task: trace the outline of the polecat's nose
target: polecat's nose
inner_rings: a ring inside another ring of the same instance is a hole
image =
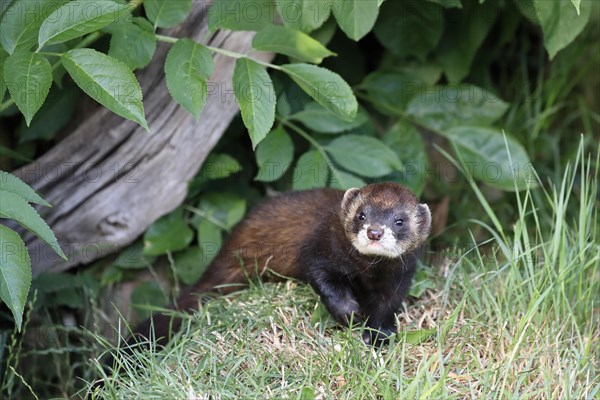
[[[383,233],[384,233],[382,228],[376,226],[376,227],[369,228],[367,231],[367,237],[371,240],[379,240],[383,237]]]

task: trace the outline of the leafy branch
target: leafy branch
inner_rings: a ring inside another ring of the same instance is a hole
[[[417,128],[423,128],[449,140],[463,163],[474,166],[469,176],[503,190],[519,190],[528,186],[524,167],[530,164],[528,155],[517,141],[495,126],[511,106],[481,87],[460,84],[469,74],[477,53],[504,7],[518,7],[519,15],[540,27],[548,54],[552,58],[581,32],[590,18],[591,2],[531,0],[531,4],[465,0],[443,1],[402,0],[328,1],[307,2],[310,10],[296,18],[285,9],[299,2],[257,2],[259,19],[244,18],[242,11],[248,3],[242,0],[214,0],[208,15],[208,28],[257,31],[252,43],[253,50],[282,54],[292,61],[278,66],[252,56],[158,33],[158,28],[170,28],[183,22],[192,10],[192,0],[97,0],[95,13],[85,13],[86,0],[58,0],[25,14],[26,0],[13,0],[2,8],[0,35],[0,113],[16,104],[28,127],[36,115],[40,118],[52,86],[60,87],[65,72],[88,95],[115,113],[149,130],[142,101],[142,91],[133,71],[151,63],[158,41],[171,44],[165,64],[166,84],[173,99],[199,120],[208,95],[208,82],[214,70],[213,55],[218,54],[235,59],[233,89],[256,156],[259,171],[256,180],[274,182],[293,171],[295,190],[328,185],[344,188],[363,185],[366,179],[398,180],[421,191],[425,177],[415,183],[399,177],[410,160],[426,161],[423,140]],[[336,54],[326,47],[337,27],[355,42],[371,32],[394,57],[398,65],[371,72],[354,91],[341,76],[317,64]],[[0,224],[0,241],[20,250],[10,267],[2,263],[2,274],[13,283],[0,287],[0,293],[19,323],[30,279],[29,262],[19,235]],[[14,180],[4,173],[0,188],[3,198],[0,216],[15,219],[48,242],[58,254],[63,255],[51,231],[27,203],[36,202],[20,183],[18,194],[4,184]],[[279,84],[284,78],[308,95],[293,110]],[[294,163],[294,143],[285,129],[294,132],[311,145]],[[229,199],[234,210],[219,227],[229,227],[243,212],[240,199]],[[110,46],[107,54],[90,48],[97,40],[110,34]],[[492,163],[500,169],[500,179],[490,179],[486,167]],[[386,128],[376,132],[371,119],[377,113]],[[181,228],[181,220],[160,222],[168,228]],[[199,221],[205,236],[210,237],[209,226]],[[183,240],[177,246],[192,238],[186,230]],[[450,84],[440,85],[442,73]],[[398,21],[398,14],[411,16]],[[444,23],[451,16],[456,24]],[[405,90],[411,84],[419,90]],[[474,18],[479,12],[487,18]],[[417,68],[407,67],[416,61]],[[364,102],[360,107],[356,95]],[[145,18],[139,11],[142,4]]]
[[[21,328],[24,309],[31,282],[31,271],[29,253],[23,241],[16,232],[4,225],[0,224],[0,270],[0,297],[13,313],[17,327]],[[0,170],[0,195],[2,199],[0,210],[0,218],[5,218],[13,220],[46,242],[61,258],[66,259],[65,255],[61,249],[55,236],[49,227],[29,203],[45,206],[51,205],[40,197],[32,188],[13,175]]]
[[[187,40],[179,46],[180,39],[155,33],[157,27],[170,27],[184,20],[191,9],[191,1],[170,2],[150,0],[144,5],[152,26],[147,19],[132,16],[131,12],[143,2],[134,0],[125,6],[108,0],[99,3],[99,11],[91,15],[83,12],[85,4],[82,0],[76,0],[49,11],[41,17],[39,26],[26,25],[23,29],[37,30],[37,48],[32,54],[29,49],[34,43],[35,34],[27,39],[5,37],[3,43],[9,54],[5,62],[10,73],[6,82],[12,98],[0,105],[1,112],[15,103],[24,115],[28,125],[41,107],[52,83],[51,71],[63,66],[82,90],[112,111],[149,129],[146,122],[137,79],[125,69],[123,63],[130,67],[145,65],[149,60],[135,60],[127,50],[128,46],[134,45],[149,48],[148,55],[153,56],[156,40],[173,44],[168,58],[178,60],[177,66],[168,62],[165,69],[169,89],[174,99],[198,118],[206,99],[206,82],[213,67],[204,50],[236,58],[237,62],[285,71],[302,82],[311,95],[321,98],[321,93],[314,90],[318,83],[314,79],[327,78],[334,74],[330,71],[292,65],[282,67],[224,49],[206,46]],[[270,80],[259,68],[249,68],[247,74],[236,74],[233,85],[240,89],[236,93],[245,121],[249,121],[249,130],[255,146],[266,136],[274,120],[274,115],[259,116],[256,112],[262,109],[274,114],[274,108],[266,106],[267,93],[274,92]],[[255,47],[263,51],[274,51],[315,62],[334,54],[305,33],[284,27],[270,25],[255,37]],[[112,34],[109,55],[84,49],[105,32]],[[46,46],[64,43],[89,33],[87,37],[71,49],[64,52],[46,50]],[[209,21],[213,28],[228,25],[226,13]],[[244,89],[256,84],[260,92],[250,93],[250,99],[246,99]],[[113,76],[115,81],[109,85],[99,77],[107,74]],[[355,109],[343,110],[345,119],[351,117]],[[33,85],[41,89],[34,95],[28,95]],[[52,66],[46,57],[60,57]],[[277,41],[270,43],[267,39],[277,33]],[[69,10],[73,18],[61,18]],[[131,36],[139,39],[139,43],[131,43]],[[258,105],[253,102],[262,98],[262,103]],[[220,8],[220,2],[216,2],[213,7]],[[344,84],[339,76],[334,78]],[[190,87],[197,90],[187,91]]]

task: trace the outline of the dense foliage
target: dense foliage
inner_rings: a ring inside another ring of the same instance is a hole
[[[401,182],[429,200],[451,197],[450,222],[485,217],[484,211],[473,207],[475,195],[464,193],[475,178],[482,198],[494,199],[497,217],[512,221],[517,209],[503,192],[527,190],[548,178],[556,180],[558,168],[577,148],[571,134],[598,130],[598,97],[585,91],[598,87],[597,17],[584,29],[597,10],[590,0],[430,0],[345,0],[215,1],[208,14],[209,29],[256,30],[252,48],[279,54],[272,63],[166,34],[159,29],[173,27],[185,20],[192,7],[192,0],[13,0],[0,2],[0,111],[12,133],[0,142],[1,166],[15,167],[34,157],[63,133],[77,106],[77,97],[85,95],[152,132],[145,119],[140,86],[133,72],[151,63],[158,41],[171,44],[164,71],[171,98],[200,120],[214,66],[212,56],[216,53],[236,59],[233,87],[241,112],[192,183],[185,205],[154,223],[140,241],[109,262],[103,261],[74,279],[70,274],[44,275],[34,281],[39,305],[84,309],[101,289],[127,280],[154,265],[166,254],[175,286],[192,283],[203,273],[226,234],[265,191],[326,187],[347,188],[381,180]],[[14,256],[0,259],[0,295],[11,311],[19,328],[31,280],[28,256],[21,238],[8,227],[0,224],[0,247],[15,249]],[[12,175],[3,172],[0,181],[0,217],[14,219],[50,244],[57,253],[63,255],[54,236],[28,203],[49,205]],[[164,305],[171,296],[153,282],[139,284],[130,296],[133,305]],[[467,241],[464,234],[456,235],[448,228],[443,241]],[[426,274],[416,283],[422,287],[432,286]],[[63,86],[71,81],[79,88],[75,94]],[[147,312],[137,307],[141,317]]]

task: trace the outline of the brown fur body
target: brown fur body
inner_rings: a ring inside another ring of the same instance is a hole
[[[361,189],[351,189],[347,192],[331,189],[320,189],[287,193],[265,201],[249,213],[247,217],[237,225],[201,279],[182,294],[174,308],[187,311],[197,309],[199,302],[197,294],[209,291],[227,293],[236,290],[251,277],[270,269],[280,275],[302,280],[312,285],[335,320],[343,324],[364,321],[375,333],[391,334],[395,329],[394,313],[399,309],[408,291],[418,257],[429,231],[430,221],[429,208],[420,204],[414,194],[402,186],[390,183],[369,185]],[[392,238],[394,249],[401,249],[399,255],[379,255],[378,243],[373,244],[375,254],[367,254],[371,248],[362,248],[356,238],[372,226],[384,226]],[[154,315],[153,322],[156,339],[168,339],[171,333],[179,329],[180,320],[164,315]],[[152,325],[148,319],[136,327],[135,334],[147,337]],[[375,338],[365,335],[365,342],[372,342]],[[399,220],[403,221],[402,226],[390,227]],[[360,220],[358,214],[363,214],[365,218]]]

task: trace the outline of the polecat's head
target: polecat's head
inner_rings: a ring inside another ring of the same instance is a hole
[[[398,184],[390,183],[379,183],[365,186],[361,189],[355,188],[347,190],[343,198],[341,207],[342,213],[342,220],[346,234],[354,246],[361,254],[375,256],[383,256],[389,258],[396,258],[416,249],[424,243],[429,234],[431,226],[431,215],[428,206],[420,203],[415,195],[407,188]]]

